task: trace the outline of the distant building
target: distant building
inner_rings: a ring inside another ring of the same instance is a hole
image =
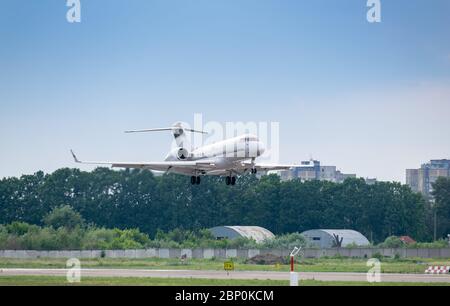
[[[317,247],[321,248],[344,247],[349,245],[362,246],[366,246],[371,244],[366,237],[360,233],[356,231],[352,230],[338,229],[316,229],[314,230],[309,230],[301,233],[310,243]]]
[[[275,237],[273,233],[266,229],[258,226],[217,226],[209,229],[216,239],[233,239],[241,237],[253,239],[258,243],[260,243],[267,239],[271,239]]]
[[[414,244],[417,242],[409,236],[400,236],[399,238],[403,243],[408,245],[410,244]]]
[[[432,184],[436,181],[438,177],[450,177],[450,160],[444,159],[439,160],[432,160],[428,163],[424,164],[423,163],[419,169],[406,169],[406,184],[410,186],[413,191],[422,193],[426,198],[430,198],[432,191]]]
[[[347,178],[356,178],[356,174],[345,174],[338,170],[336,166],[321,166],[320,161],[314,160],[308,161],[302,161],[301,164],[289,170],[280,171],[280,176],[282,180],[300,179],[301,181],[318,180],[329,181],[339,183],[343,182]]]
[[[375,178],[366,178],[364,179],[366,183],[366,184],[370,185],[374,185],[377,181],[377,179]]]

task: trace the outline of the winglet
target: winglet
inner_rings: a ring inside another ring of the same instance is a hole
[[[70,150],[71,153],[73,157],[75,162],[77,163],[81,163],[80,159],[79,161],[78,159],[74,152],[72,151],[74,150]]]

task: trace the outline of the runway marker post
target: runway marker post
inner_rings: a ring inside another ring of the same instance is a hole
[[[230,271],[234,271],[234,262],[231,260],[229,260],[224,262],[224,269],[227,273],[227,277],[228,276]]]
[[[299,276],[297,272],[295,272],[294,261],[294,257],[300,252],[301,248],[297,247],[296,247],[291,251],[290,256],[290,286],[298,286]]]

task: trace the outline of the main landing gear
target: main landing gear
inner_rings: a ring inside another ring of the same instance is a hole
[[[251,170],[251,174],[257,174],[257,169],[256,168],[252,168]]]
[[[194,185],[199,185],[201,181],[201,180],[200,176],[191,176],[191,184]]]
[[[236,177],[234,176],[227,176],[225,179],[226,185],[235,185],[236,183]]]

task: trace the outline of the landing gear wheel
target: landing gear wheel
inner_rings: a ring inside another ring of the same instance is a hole
[[[236,183],[236,177],[234,176],[232,177],[231,178],[231,185],[235,185]]]
[[[256,168],[252,168],[251,171],[252,174],[257,174],[257,169]]]
[[[231,183],[231,177],[229,176],[228,175],[225,179],[226,185],[230,185]]]
[[[197,176],[196,179],[196,183],[198,186],[201,182],[201,180],[200,176]]]
[[[196,184],[196,177],[195,176],[191,176],[191,183],[192,185]]]

